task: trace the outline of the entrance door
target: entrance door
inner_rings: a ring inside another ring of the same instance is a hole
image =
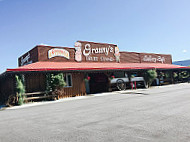
[[[89,74],[90,78],[89,84],[90,86],[90,93],[94,93],[107,92],[108,90],[108,77],[103,73],[91,73],[93,74]]]

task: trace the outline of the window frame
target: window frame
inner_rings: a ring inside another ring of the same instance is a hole
[[[68,88],[73,87],[72,74],[70,73],[65,73],[64,82],[65,80],[66,86],[64,86],[64,88]],[[71,86],[68,86],[69,82],[69,78],[68,80],[69,77],[67,76],[70,76]]]

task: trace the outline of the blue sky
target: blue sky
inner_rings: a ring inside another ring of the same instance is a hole
[[[190,7],[189,9],[190,1],[188,0],[0,0],[0,47],[1,53],[0,68],[0,72],[4,72],[8,68],[13,68],[17,67],[17,58],[38,44],[46,44],[54,46],[64,46],[73,47],[75,41],[80,40],[99,42],[113,43],[118,45],[121,51],[129,51],[142,52],[159,53],[172,54],[173,61],[190,59],[189,53],[190,53]]]

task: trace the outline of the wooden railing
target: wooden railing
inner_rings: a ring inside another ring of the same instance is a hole
[[[24,98],[24,101],[27,102],[31,102],[41,100],[47,100],[47,99],[51,100],[55,98],[55,96],[50,94],[49,92],[48,94],[45,92],[33,92],[31,93],[25,93],[26,98]]]

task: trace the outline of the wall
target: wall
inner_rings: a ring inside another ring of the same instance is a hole
[[[85,84],[84,79],[84,74],[82,73],[72,73],[72,87],[65,87],[60,90],[59,91],[59,98],[69,97],[76,96],[81,96],[86,94]],[[46,89],[46,77],[45,73],[31,73],[29,74],[25,74],[25,75],[26,93],[39,92],[45,91]]]
[[[64,88],[59,91],[59,98],[70,97],[78,96],[82,96],[86,95],[86,92],[84,78],[84,74],[82,73],[72,73],[72,87],[68,87]]]
[[[172,59],[171,55],[165,54],[160,54],[146,53],[139,53],[140,55],[140,59],[141,63],[159,63],[168,64],[172,64]]]
[[[120,52],[121,56],[121,63],[159,63],[168,64],[172,64],[172,56],[167,54],[159,54],[149,53],[145,53],[129,52]]]
[[[25,79],[26,93],[37,92],[45,91],[46,87],[46,77],[44,72],[44,74],[42,73],[28,73],[26,74],[25,75]]]
[[[75,44],[75,51],[76,49],[75,56],[75,61],[76,61],[80,62],[80,54],[82,57],[82,62],[117,62],[117,59],[115,55],[116,51],[118,51],[119,53],[119,49],[117,47],[117,45],[113,44],[102,43],[98,43],[85,41],[77,41]],[[76,58],[78,58],[79,56],[79,59]]]
[[[38,53],[39,59],[37,60],[41,61],[45,61],[56,62],[74,62],[74,54],[75,50],[74,48],[62,47],[58,47],[42,46],[38,46]],[[58,49],[56,48],[60,49],[64,49],[68,51],[69,51],[70,57],[70,59],[64,58],[66,57],[61,57],[57,56],[49,59],[48,56],[48,51],[52,49]]]
[[[39,60],[38,57],[38,50],[37,46],[35,47],[20,57],[18,59],[18,66],[21,66],[33,63],[38,61]]]
[[[39,45],[34,48],[22,56],[18,59],[19,63],[19,67],[20,66],[40,61],[61,62],[113,62],[130,63],[155,63],[172,64],[172,59],[171,55],[165,54],[142,53],[132,52],[119,52],[119,48],[114,44],[101,43],[97,43],[85,41],[77,41],[75,44],[75,48],[63,47],[55,47],[51,46]],[[69,59],[68,57],[63,55],[58,55],[55,51],[55,56],[52,57],[48,56],[48,52],[52,50],[53,48],[54,49],[53,51],[59,50],[63,50],[69,54]]]
[[[121,63],[140,63],[140,58],[139,53],[131,52],[120,52],[121,56],[120,54],[120,59]]]
[[[16,86],[15,81],[14,75],[7,75],[0,78],[0,103],[5,104],[6,104],[10,96],[16,97],[15,96],[15,84]]]

